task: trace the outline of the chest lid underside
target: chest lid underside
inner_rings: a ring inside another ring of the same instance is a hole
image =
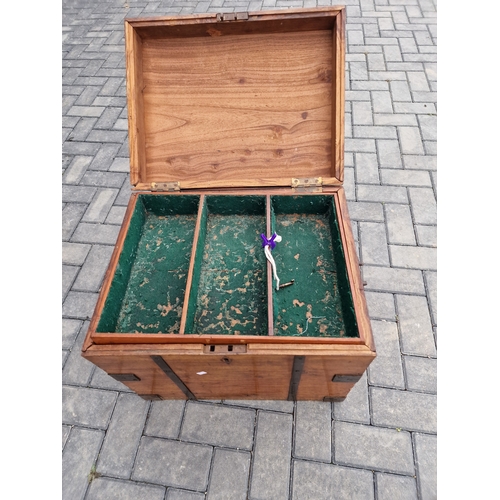
[[[203,188],[289,186],[298,178],[321,178],[322,185],[340,185],[343,181],[344,159],[344,70],[345,64],[344,7],[325,8],[191,16],[130,19],[125,21],[127,81],[131,183],[136,190],[151,190],[160,184],[174,185],[182,189]]]

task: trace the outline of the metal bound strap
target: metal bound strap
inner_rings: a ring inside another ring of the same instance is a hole
[[[189,389],[175,373],[170,367],[164,360],[161,356],[153,355],[150,357],[168,377],[177,385],[189,400],[197,400],[196,396],[192,393]]]
[[[305,361],[305,356],[294,356],[293,364],[290,382],[288,397],[288,401],[295,401],[297,397],[298,388]]]

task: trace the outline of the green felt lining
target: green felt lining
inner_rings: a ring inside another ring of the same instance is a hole
[[[178,333],[183,308],[187,307],[186,334],[268,335],[267,264],[260,235],[266,232],[266,197],[258,195],[206,195],[202,206],[189,302],[184,304],[187,279],[200,198],[194,195],[167,196],[139,195],[107,298],[97,328],[99,333]],[[324,195],[271,196],[271,226],[283,239],[272,252],[282,284],[295,279],[294,285],[273,292],[274,334],[280,336],[359,337],[333,196]]]
[[[273,297],[274,334],[278,336],[335,337],[359,337],[344,256],[342,247],[333,197],[317,195],[319,196],[272,196],[271,218],[273,230],[282,237],[282,242],[278,243],[273,253],[281,284],[295,280],[293,285],[276,291],[274,282]]]
[[[186,333],[204,334],[251,335],[267,335],[266,261],[262,251],[260,233],[266,233],[265,196],[206,196],[206,204],[203,209],[198,246],[196,256],[192,290],[189,302],[186,326]]]
[[[177,333],[179,329],[199,201],[199,196],[164,197],[149,195],[139,195],[112,283],[97,329],[98,332],[138,333]]]

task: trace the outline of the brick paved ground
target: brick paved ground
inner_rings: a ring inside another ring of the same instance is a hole
[[[436,8],[433,0],[268,0],[258,1],[230,0],[147,1],[119,0],[63,0],[63,180],[62,195],[63,269],[62,292],[63,328],[62,354],[63,376],[63,500],[132,499],[160,500],[239,499],[285,500],[376,499],[436,499],[436,338],[437,334],[436,271]],[[378,356],[343,403],[144,401],[80,356],[80,350],[129,197],[128,158],[123,22],[126,17],[332,5],[347,4],[346,143],[346,190],[363,272]],[[89,483],[88,476],[93,466],[99,475]]]

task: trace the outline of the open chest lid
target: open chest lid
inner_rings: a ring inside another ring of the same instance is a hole
[[[183,189],[318,185],[341,185],[344,173],[344,117],[345,15],[344,6],[309,9],[129,19],[125,20],[127,88],[131,183],[135,190],[169,191]]]

